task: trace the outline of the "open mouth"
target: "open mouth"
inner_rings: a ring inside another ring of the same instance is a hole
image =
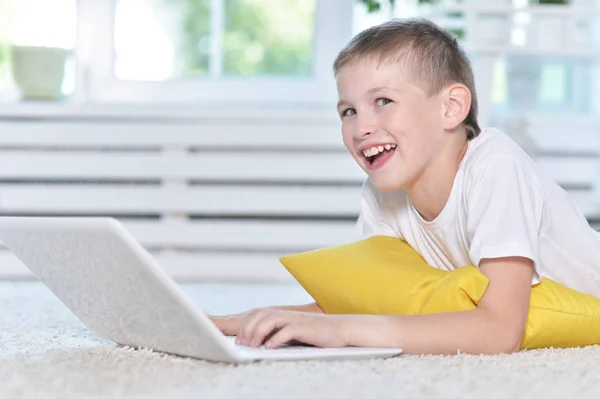
[[[363,151],[363,155],[367,162],[368,166],[375,167],[382,166],[388,159],[392,157],[396,149],[396,145],[387,144],[387,145],[376,146],[369,149]]]

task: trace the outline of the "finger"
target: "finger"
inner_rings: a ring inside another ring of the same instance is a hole
[[[233,336],[237,335],[241,325],[241,318],[237,317],[228,317],[208,316],[211,320],[223,334],[229,336]]]
[[[307,343],[303,338],[303,335],[301,331],[303,329],[301,324],[287,324],[281,328],[270,338],[265,343],[265,348],[270,349],[274,349],[279,347],[292,341],[297,341]]]
[[[261,309],[253,311],[249,314],[243,322],[239,329],[238,335],[236,339],[236,343],[242,345],[249,346],[253,331],[255,327],[260,320],[268,315],[271,311]]]
[[[312,323],[301,322],[297,323],[289,323],[284,326],[265,342],[265,347],[268,349],[276,348],[284,344],[300,343],[317,347],[341,347],[345,345],[326,331],[316,328],[316,325]]]
[[[251,332],[251,336],[249,337],[250,345],[256,347],[262,345],[265,339],[269,338],[279,330],[289,324],[291,320],[289,316],[285,316],[281,314],[271,313],[258,321]]]

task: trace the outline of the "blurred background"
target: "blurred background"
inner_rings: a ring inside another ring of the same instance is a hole
[[[574,198],[594,227],[600,224],[599,156],[600,144],[600,0],[27,0],[0,0],[0,215],[117,216],[176,280],[253,281],[290,281],[277,258],[281,255],[339,244],[356,239],[354,227],[359,208],[359,188],[365,176],[344,150],[335,105],[337,98],[331,65],[338,51],[356,32],[392,18],[423,16],[450,30],[466,49],[475,70],[482,125],[503,128]],[[30,272],[5,249],[0,252],[0,279],[32,279]]]

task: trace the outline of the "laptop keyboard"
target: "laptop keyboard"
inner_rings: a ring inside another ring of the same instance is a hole
[[[312,359],[343,359],[354,358],[377,357],[388,357],[397,355],[403,351],[401,349],[383,348],[355,348],[351,347],[333,348],[324,348],[300,344],[294,345],[283,345],[274,349],[267,349],[263,346],[259,347],[249,347],[235,344],[235,337],[227,337],[234,346],[236,350],[249,358],[257,360],[280,359],[294,359],[299,360],[303,359],[307,360]]]
[[[262,351],[283,350],[283,349],[288,350],[305,350],[326,349],[324,348],[320,348],[312,346],[304,345],[290,345],[284,344],[277,348],[273,349],[267,349],[263,346],[257,347],[252,347],[241,345],[235,344],[235,336],[227,336],[226,338],[231,341],[235,345],[237,349],[248,352],[249,351],[254,352],[258,350]]]

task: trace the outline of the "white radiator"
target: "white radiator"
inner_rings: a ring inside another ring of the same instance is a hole
[[[0,215],[100,215],[117,217],[152,253],[169,273],[178,280],[288,281],[291,277],[277,260],[280,255],[339,244],[356,239],[354,227],[359,208],[359,191],[365,175],[343,148],[339,123],[334,110],[320,111],[208,112],[201,113],[160,109],[141,111],[135,107],[83,108],[47,106],[26,113],[27,107],[0,110]],[[563,125],[547,118],[532,118],[526,130],[537,143],[539,164],[571,192],[591,220],[600,216],[594,185],[598,175],[597,121],[584,121],[585,128],[577,128],[572,120]],[[34,276],[10,253],[4,249],[0,254],[0,278],[28,279]]]

